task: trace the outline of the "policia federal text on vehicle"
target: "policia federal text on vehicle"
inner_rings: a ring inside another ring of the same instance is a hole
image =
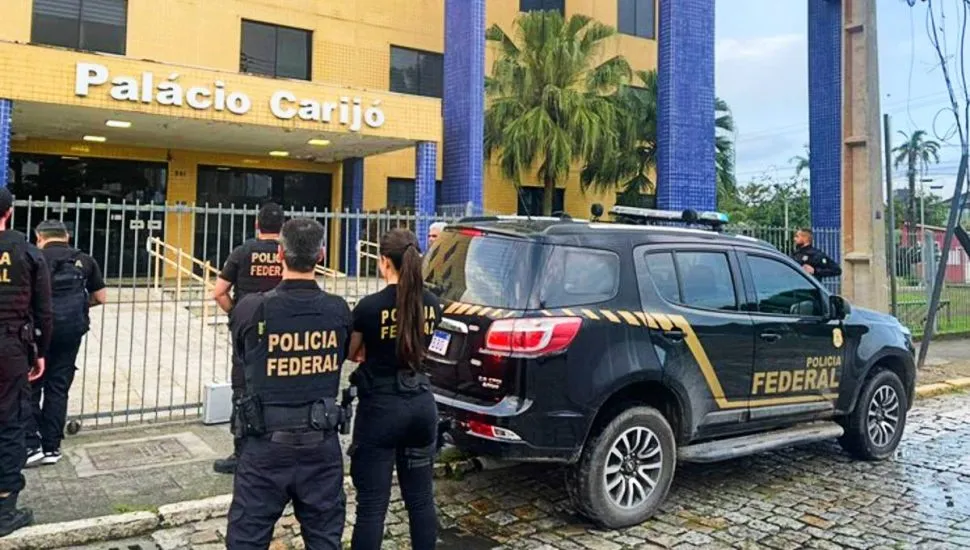
[[[430,250],[425,268],[425,284],[443,300],[444,316],[426,360],[441,416],[452,424],[455,443],[467,451],[524,461],[570,463],[566,485],[577,509],[604,527],[621,527],[643,522],[665,500],[678,460],[708,462],[834,437],[851,455],[868,460],[889,459],[901,439],[914,393],[915,369],[910,332],[891,316],[848,305],[844,299],[829,294],[814,277],[768,243],[719,231],[727,217],[718,213],[673,212],[614,207],[615,223],[548,218],[470,218],[448,227]]]
[[[323,256],[324,229],[317,221],[296,218],[283,225],[278,248],[283,267],[282,282],[272,291],[247,295],[235,307],[231,321],[234,351],[244,369],[245,384],[234,420],[236,434],[244,439],[235,474],[233,497],[228,519],[227,546],[229,550],[268,549],[275,525],[288,502],[292,501],[306,547],[311,550],[339,549],[345,515],[342,456],[337,431],[350,417],[336,401],[352,323],[350,308],[342,298],[323,292],[314,279],[314,268]]]
[[[354,324],[350,356],[362,363],[350,378],[360,397],[351,448],[351,476],[357,492],[356,520],[351,546],[352,550],[380,550],[382,543],[385,517],[390,498],[392,473],[395,468],[408,515],[412,548],[416,550],[434,549],[437,539],[437,525],[433,489],[433,470],[437,433],[437,411],[427,376],[422,373],[422,361],[431,336],[441,319],[440,301],[423,287],[421,273],[422,258],[416,236],[410,230],[398,228],[384,234],[379,242],[380,272],[388,285],[381,291],[363,298],[354,309]]]
[[[43,374],[45,357],[50,343],[52,328],[51,291],[48,267],[40,251],[28,242],[25,235],[7,228],[13,212],[13,197],[6,188],[0,188],[0,536],[5,536],[22,527],[29,525],[34,518],[30,509],[17,509],[18,496],[25,486],[25,480],[21,472],[26,462],[25,426],[31,413],[29,380],[37,379]]]
[[[222,310],[231,316],[234,304],[238,304],[248,294],[269,291],[278,285],[282,276],[282,266],[277,255],[278,242],[280,230],[284,222],[284,212],[281,206],[275,203],[266,203],[258,212],[255,225],[256,238],[248,240],[233,250],[220,273],[212,294]],[[228,458],[216,460],[214,464],[215,471],[221,473],[234,473],[242,439],[237,434],[234,438],[234,452]],[[232,365],[231,382],[233,393],[233,415],[235,415],[235,403],[239,398],[245,383],[242,366],[234,360]]]

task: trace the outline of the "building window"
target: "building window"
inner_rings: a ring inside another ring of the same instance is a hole
[[[631,35],[643,38],[653,39],[656,37],[655,30],[655,18],[656,0],[618,0],[618,31],[623,34]]]
[[[520,12],[543,11],[557,11],[564,15],[564,0],[520,0]]]
[[[312,35],[310,31],[244,20],[242,24],[242,34],[240,60],[240,72],[256,74],[274,77],[311,80],[311,51]]]
[[[416,95],[439,98],[443,96],[443,54],[410,49],[395,46],[391,46],[390,91]]]
[[[543,216],[543,206],[544,187],[521,187],[519,190],[518,210],[516,214],[524,216]],[[564,189],[556,188],[553,197],[553,214],[564,212]]]
[[[389,211],[413,211],[415,208],[416,183],[414,178],[388,178],[387,183],[387,197],[386,206]],[[442,183],[439,179],[435,185],[435,205],[436,209],[441,205],[442,191]]]
[[[31,39],[33,43],[44,44],[82,50],[94,51],[125,55],[126,49],[127,0],[33,0]]]

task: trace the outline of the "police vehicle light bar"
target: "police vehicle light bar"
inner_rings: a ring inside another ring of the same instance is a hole
[[[729,222],[728,214],[712,211],[700,211],[688,210],[680,211],[653,209],[624,206],[613,206],[610,212],[613,216],[643,221],[674,222],[720,226]]]

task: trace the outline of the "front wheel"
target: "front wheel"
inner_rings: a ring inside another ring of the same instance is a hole
[[[843,422],[845,433],[839,441],[843,448],[858,459],[874,461],[887,459],[894,453],[902,437],[905,426],[908,407],[907,394],[898,376],[892,371],[882,370],[870,378],[865,385],[854,410]]]
[[[639,524],[649,518],[665,500],[673,478],[677,461],[675,439],[670,425],[660,412],[650,407],[634,407],[621,413],[587,443],[578,464],[569,470],[566,483],[572,501],[577,510],[601,527],[613,529]]]

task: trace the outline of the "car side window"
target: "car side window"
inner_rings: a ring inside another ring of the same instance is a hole
[[[661,297],[671,302],[677,303],[681,303],[681,297],[677,275],[672,253],[668,252],[662,253],[652,253],[646,255],[646,265],[650,278]]]
[[[570,307],[604,302],[613,298],[617,294],[619,283],[619,257],[613,252],[562,246],[555,246],[551,252],[540,287],[539,298],[544,308]]]
[[[776,315],[809,316],[822,316],[824,312],[821,292],[794,268],[780,261],[760,256],[748,256],[748,261],[757,295],[759,312]]]
[[[682,303],[687,306],[705,309],[733,311],[737,309],[737,298],[728,256],[719,252],[675,252],[677,270],[680,276]]]
[[[718,310],[737,310],[737,299],[728,257],[721,252],[663,252],[647,254],[645,263],[651,279],[661,297],[670,302],[696,308]]]

